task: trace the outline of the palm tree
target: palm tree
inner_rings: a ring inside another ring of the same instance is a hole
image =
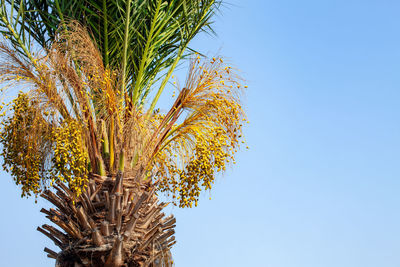
[[[216,174],[225,170],[227,163],[232,162],[240,141],[242,124],[245,116],[240,104],[241,85],[234,69],[225,65],[220,58],[207,59],[193,53],[187,44],[201,31],[211,31],[210,19],[221,3],[214,0],[180,1],[143,0],[139,1],[119,0],[100,1],[78,0],[61,1],[10,0],[2,2],[0,13],[0,28],[4,38],[0,45],[0,73],[3,89],[24,88],[4,106],[1,136],[3,167],[21,187],[22,196],[40,196],[52,203],[56,208],[40,210],[60,229],[46,224],[37,228],[60,248],[59,253],[45,247],[48,257],[56,259],[56,266],[173,266],[170,247],[176,242],[173,235],[176,219],[172,216],[166,217],[162,210],[168,203],[159,202],[158,193],[166,193],[174,205],[189,207],[197,204],[201,190],[210,190]],[[187,78],[169,111],[163,113],[156,109],[157,102],[178,64],[186,58],[191,58]]]

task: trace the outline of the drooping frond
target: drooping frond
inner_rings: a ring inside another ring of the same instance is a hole
[[[170,111],[160,122],[158,138],[155,142],[154,147],[155,161],[154,170],[160,181],[160,189],[165,192],[172,193],[173,198],[178,197],[179,206],[184,207],[196,204],[202,187],[206,189],[210,189],[215,177],[216,173],[226,169],[226,164],[234,160],[234,154],[237,150],[241,136],[242,122],[246,120],[239,99],[241,89],[240,80],[231,67],[224,66],[221,59],[214,59],[203,64],[198,56],[191,64],[188,77],[185,86],[179,94],[175,103]],[[182,123],[176,123],[182,114],[186,115]]]
[[[85,183],[85,173],[89,172],[86,158],[89,157],[92,171],[104,174],[104,164],[100,150],[101,144],[100,120],[107,120],[121,102],[109,95],[110,87],[114,86],[113,76],[111,71],[104,69],[98,50],[91,43],[87,33],[75,24],[71,22],[68,33],[60,33],[56,43],[45,54],[34,59],[34,64],[30,65],[28,61],[22,58],[5,44],[0,44],[0,76],[3,82],[22,84],[29,90],[10,105],[11,111],[4,122],[4,131],[10,133],[3,138],[4,147],[3,154],[14,155],[9,157],[8,166],[17,165],[18,147],[24,139],[33,139],[38,145],[37,151],[42,151],[40,139],[47,140],[52,144],[48,154],[40,156],[42,163],[47,157],[51,158],[49,166],[43,166],[42,172],[48,171],[52,181],[56,180],[67,181],[78,194]],[[20,120],[35,124],[28,127],[37,129],[35,134],[29,131],[22,131],[25,127],[19,127],[18,124]],[[26,178],[17,176],[17,182]],[[43,182],[49,177],[42,174]],[[19,112],[21,104],[23,108],[24,113]],[[35,187],[40,188],[38,179]],[[50,129],[45,134],[42,129]],[[35,194],[38,190],[31,187]],[[40,123],[36,123],[36,118],[40,119]],[[30,114],[37,114],[32,119]],[[17,140],[13,137],[18,135]],[[36,153],[30,152],[32,156]]]

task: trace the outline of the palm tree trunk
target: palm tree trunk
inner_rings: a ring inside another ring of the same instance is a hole
[[[171,246],[175,243],[174,230],[176,219],[172,216],[166,217],[162,210],[167,204],[159,202],[154,193],[154,189],[135,183],[134,179],[124,178],[120,171],[115,177],[103,177],[92,174],[87,189],[75,200],[74,195],[64,184],[58,183],[55,187],[55,193],[46,189],[41,196],[53,204],[56,208],[51,210],[41,209],[42,213],[63,231],[46,224],[37,229],[48,237],[62,250],[57,253],[45,247],[48,257],[56,259],[56,266],[62,267],[83,266],[81,267],[97,266],[117,267],[121,266],[134,267],[168,267],[173,265],[170,250]]]

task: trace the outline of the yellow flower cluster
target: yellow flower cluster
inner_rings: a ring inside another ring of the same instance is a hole
[[[69,184],[69,188],[75,192],[78,197],[81,194],[87,183],[88,156],[83,142],[82,135],[81,124],[74,120],[70,119],[71,120],[66,120],[61,123],[60,127],[54,128],[52,132],[54,157],[52,159],[53,167],[51,170],[52,183],[57,179],[63,182],[67,182]]]
[[[237,151],[242,137],[242,124],[246,119],[238,98],[241,86],[238,82],[232,68],[223,66],[222,60],[214,59],[207,64],[200,65],[198,57],[194,62],[185,88],[190,91],[182,98],[183,108],[189,111],[187,118],[180,124],[176,125],[173,129],[173,134],[166,140],[167,144],[155,156],[154,173],[159,179],[159,190],[171,196],[179,207],[188,207],[197,206],[201,190],[211,190],[217,173],[225,171],[227,166],[230,162],[235,163],[234,155]]]
[[[68,183],[71,189],[78,195],[83,191],[87,180],[88,156],[83,142],[81,126],[77,121],[71,119],[63,121],[59,126],[54,125],[54,121],[48,118],[49,113],[33,99],[25,93],[20,93],[11,103],[10,116],[2,120],[2,128],[0,138],[0,142],[3,148],[1,154],[4,158],[3,167],[7,172],[10,172],[16,184],[21,185],[22,192],[22,196],[38,195],[48,182],[52,183],[57,180]]]
[[[44,164],[46,144],[48,139],[46,138],[47,134],[46,130],[43,126],[43,119],[37,114],[36,103],[31,101],[27,94],[20,93],[11,103],[11,108],[12,116],[9,117],[2,121],[2,129],[0,139],[3,149],[1,154],[4,158],[3,167],[6,171],[11,173],[16,184],[22,186],[22,191],[21,196],[30,196],[32,192],[37,195],[41,189],[41,179],[44,175]],[[36,138],[41,135],[43,138]]]
[[[194,155],[187,164],[184,170],[179,173],[179,198],[180,200],[179,207],[192,207],[194,202],[196,207],[197,205],[202,186],[206,190],[210,190],[215,178],[214,172],[226,169],[226,164],[232,156],[225,151],[227,144],[227,137],[224,133],[223,129],[217,128],[208,136],[204,137],[199,137],[195,149]]]

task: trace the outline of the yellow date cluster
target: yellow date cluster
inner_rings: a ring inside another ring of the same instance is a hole
[[[52,148],[54,155],[52,158],[51,178],[53,183],[57,179],[63,182],[67,182],[71,190],[75,192],[78,197],[81,194],[87,183],[88,155],[83,142],[82,135],[81,124],[72,119],[62,121],[60,126],[53,129],[52,134],[53,141],[52,144]]]
[[[32,192],[38,194],[41,188],[41,178],[44,172],[43,164],[45,156],[46,133],[40,124],[43,124],[43,120],[38,116],[35,105],[26,94],[20,93],[12,102],[11,111],[13,115],[2,121],[2,131],[0,137],[0,141],[3,149],[1,154],[4,158],[3,167],[7,172],[10,172],[16,184],[23,186],[21,196],[30,196]],[[37,135],[44,135],[42,140]]]
[[[0,138],[2,149],[1,155],[4,157],[3,168],[10,173],[17,185],[21,185],[22,192],[21,196],[30,196],[32,193],[36,195],[50,183],[50,185],[57,180],[68,183],[70,188],[78,195],[82,192],[87,181],[88,156],[83,142],[81,124],[72,119],[65,120],[58,122],[53,118],[49,118],[48,112],[34,100],[24,93],[20,93],[11,103],[10,116],[6,117],[2,122],[2,128]]]

